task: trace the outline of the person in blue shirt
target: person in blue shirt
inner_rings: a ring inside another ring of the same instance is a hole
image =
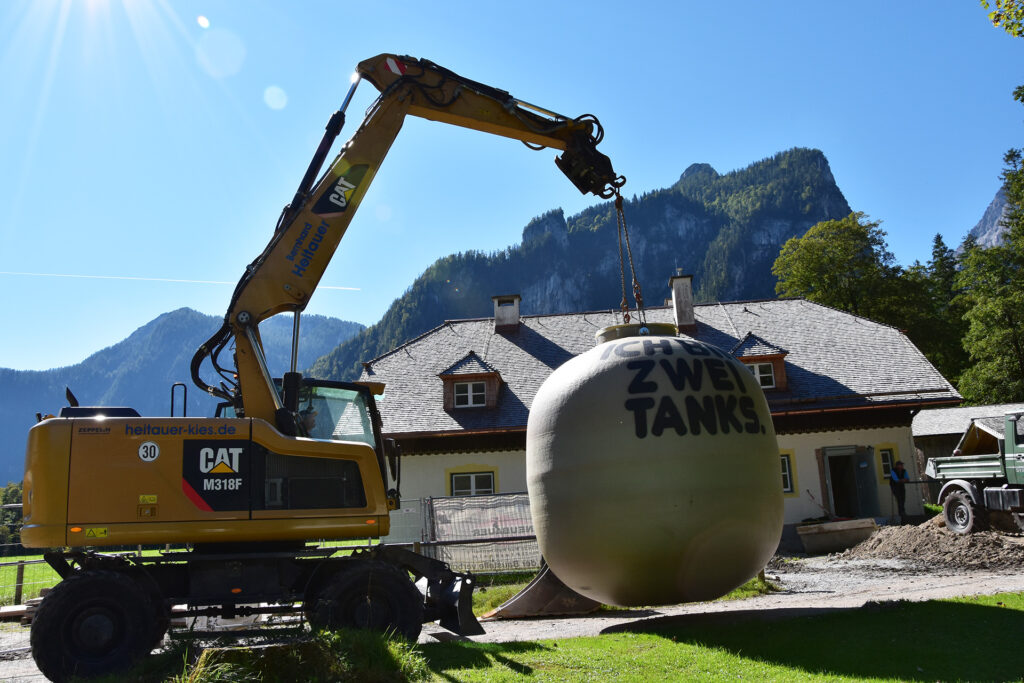
[[[901,523],[905,521],[906,515],[905,507],[906,491],[906,484],[909,480],[909,473],[904,469],[904,465],[902,461],[898,460],[894,464],[890,474],[890,487],[897,503]]]

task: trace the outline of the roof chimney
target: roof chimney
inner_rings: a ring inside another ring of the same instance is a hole
[[[511,295],[500,295],[492,297],[494,308],[495,332],[511,332],[517,330],[520,323],[520,305],[521,297],[518,293]]]
[[[677,269],[676,275],[670,278],[669,283],[672,294],[672,304],[674,309],[675,323],[679,333],[694,334],[696,329],[692,291],[692,275],[682,275],[682,269]]]

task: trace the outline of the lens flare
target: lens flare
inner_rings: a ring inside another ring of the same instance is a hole
[[[283,89],[275,85],[267,87],[264,92],[263,97],[265,103],[271,110],[280,110],[286,107],[288,99],[287,95]]]

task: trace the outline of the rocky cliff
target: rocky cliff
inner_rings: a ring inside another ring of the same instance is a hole
[[[638,279],[648,305],[659,305],[667,295],[667,278],[679,269],[693,275],[698,300],[734,300],[773,297],[775,281],[770,269],[784,241],[802,234],[818,221],[837,219],[850,213],[850,208],[834,180],[825,156],[816,149],[792,149],[723,175],[707,164],[691,164],[674,185],[623,202]],[[604,202],[567,218],[559,208],[537,217],[524,227],[522,243],[491,254],[471,251],[438,259],[389,309],[381,320],[316,362],[312,370],[318,376],[338,379],[358,377],[361,361],[371,359],[449,319],[491,316],[493,295],[520,293],[523,314],[534,314],[618,308],[622,293],[616,217],[612,202]],[[626,265],[627,290],[632,278]]]
[[[1003,236],[1006,230],[1002,224],[1007,215],[1008,207],[1006,196],[1003,188],[1000,188],[979,221],[969,232],[969,237],[973,237],[978,245],[985,248],[1000,245],[1003,241]],[[956,252],[959,256],[963,251],[962,244]]]

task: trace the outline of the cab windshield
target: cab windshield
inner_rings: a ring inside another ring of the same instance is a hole
[[[299,421],[303,431],[300,435],[318,439],[367,443],[376,450],[377,441],[373,427],[373,421],[367,399],[368,393],[361,389],[354,389],[340,386],[313,384],[307,379],[299,393]],[[230,403],[222,403],[217,406],[216,418],[233,418],[238,417],[234,408]],[[274,381],[280,392],[280,379]]]
[[[299,410],[300,421],[307,435],[311,438],[341,441],[353,441],[365,443],[376,448],[371,416],[363,392],[344,388],[314,385],[302,387],[300,391]]]

